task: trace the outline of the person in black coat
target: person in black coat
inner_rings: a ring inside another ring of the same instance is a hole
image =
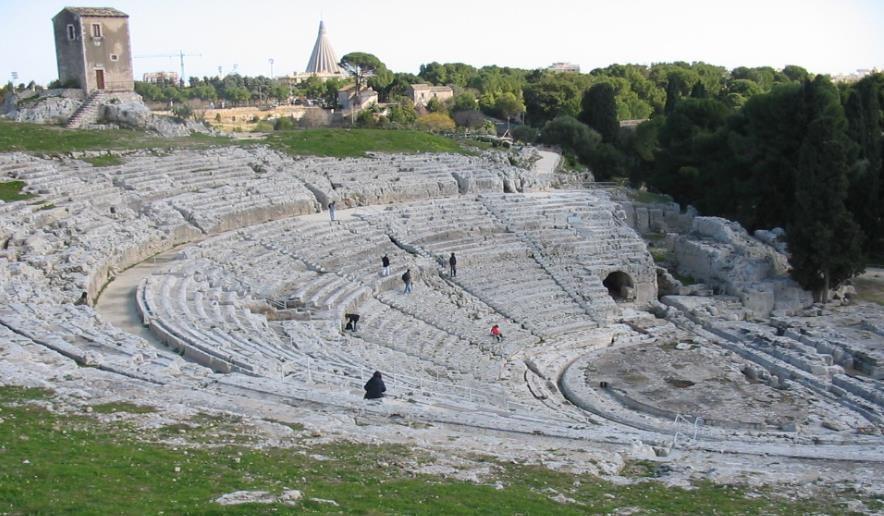
[[[353,332],[357,331],[357,324],[361,317],[357,314],[351,314],[349,313],[344,315],[347,322],[344,330],[354,331]]]
[[[386,390],[380,371],[375,371],[373,375],[365,385],[364,388],[365,392],[364,399],[378,399],[383,397]]]
[[[456,272],[457,260],[455,256],[455,253],[452,252],[449,259],[450,271],[450,277],[456,277]]]
[[[382,258],[382,276],[387,277],[385,276],[389,276],[390,272],[390,261],[389,257],[385,254]]]
[[[412,276],[410,270],[411,269],[407,269],[405,273],[401,277],[402,281],[403,281],[405,286],[404,293],[407,294],[412,292]]]

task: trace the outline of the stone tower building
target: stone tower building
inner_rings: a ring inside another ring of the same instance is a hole
[[[112,8],[74,7],[65,7],[53,19],[59,78],[62,83],[75,83],[88,94],[98,91],[119,92],[130,92],[134,90],[131,49],[127,14]]]

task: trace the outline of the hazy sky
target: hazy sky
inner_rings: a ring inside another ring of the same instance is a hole
[[[304,70],[322,17],[338,57],[352,50],[374,53],[394,71],[417,73],[420,64],[432,61],[537,68],[562,60],[579,64],[584,72],[613,63],[649,63],[675,60],[708,62],[728,67],[797,64],[818,73],[846,73],[859,68],[884,67],[884,0],[743,0],[738,2],[710,0],[508,1],[450,0],[437,2],[342,0],[332,2],[291,0],[107,0],[79,3],[73,0],[0,0],[0,80],[7,81],[14,70],[22,82],[32,79],[45,83],[57,77],[51,19],[64,5],[113,6],[129,14],[134,56],[184,52],[201,56],[186,58],[186,75],[215,75],[220,65],[227,74],[236,64],[240,73],[249,75],[270,74],[268,59],[274,58],[274,75]],[[178,58],[134,59],[136,78],[149,71],[178,70]]]

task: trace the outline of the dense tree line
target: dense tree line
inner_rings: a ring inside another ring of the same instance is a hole
[[[616,64],[593,70],[588,74],[570,73],[557,73],[544,70],[524,70],[491,66],[477,68],[461,63],[441,63],[434,62],[421,66],[418,76],[421,80],[438,85],[450,85],[460,90],[471,90],[479,100],[481,110],[493,115],[496,97],[509,92],[524,100],[526,121],[537,128],[561,115],[577,116],[581,110],[580,102],[584,92],[593,84],[608,83],[614,89],[618,120],[643,119],[664,113],[680,99],[694,96],[716,98],[733,109],[739,108],[752,96],[770,91],[775,85],[799,81],[808,76],[807,70],[796,66],[788,66],[780,71],[767,67],[750,68],[742,67],[729,71],[724,68],[704,63],[660,63],[652,65]]]
[[[191,77],[186,87],[173,82],[156,84],[136,81],[135,89],[146,101],[180,103],[192,98],[210,102],[219,102],[223,100],[230,106],[274,102],[283,103],[294,97],[304,97],[315,100],[322,105],[333,107],[336,101],[337,91],[346,82],[342,80],[332,80],[324,81],[314,77],[291,87],[283,81],[262,76],[252,77],[231,74],[223,77]]]
[[[862,269],[866,256],[884,256],[882,169],[882,145],[884,89],[884,74],[871,75],[852,85],[834,86],[825,76],[810,77],[798,70],[788,69],[798,81],[786,84],[774,84],[770,92],[752,96],[740,109],[734,109],[720,99],[688,97],[675,103],[670,114],[639,126],[643,146],[654,150],[641,153],[638,146],[633,148],[642,176],[650,186],[674,196],[679,202],[695,204],[702,212],[736,219],[749,228],[787,227],[795,276],[805,287],[825,294],[830,286],[837,285]]]
[[[799,66],[726,69],[703,63],[664,63],[652,65],[613,65],[583,74],[522,71],[492,67],[476,69],[467,65],[430,63],[421,67],[419,78],[435,84],[450,84],[478,99],[478,108],[488,115],[498,115],[489,99],[509,93],[524,101],[524,122],[535,129],[522,128],[514,132],[515,137],[559,145],[572,160],[589,166],[598,181],[620,176],[673,196],[679,203],[696,205],[701,212],[736,219],[751,230],[778,226],[787,228],[795,279],[824,298],[831,286],[837,285],[861,270],[866,257],[884,258],[884,194],[882,190],[884,75],[873,75],[851,85],[834,86],[826,77],[815,77]],[[621,119],[649,119],[632,130],[620,129]],[[507,80],[486,80],[492,76]]]

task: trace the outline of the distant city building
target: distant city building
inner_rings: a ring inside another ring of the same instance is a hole
[[[295,73],[282,78],[292,84],[297,84],[311,77],[317,77],[324,80],[332,78],[343,78],[347,75],[338,65],[338,59],[332,47],[323,21],[320,21],[319,30],[315,44],[310,56],[305,72],[301,73]]]
[[[179,80],[179,73],[170,71],[168,72],[152,72],[143,74],[143,82],[155,84],[159,83],[162,84],[178,84]]]
[[[580,69],[579,65],[571,63],[561,62],[556,62],[546,69],[553,72],[566,73],[579,73]]]
[[[878,68],[872,68],[868,69],[857,69],[855,73],[849,74],[845,74],[833,75],[832,78],[833,82],[843,82],[847,83],[856,82],[869,75],[881,72]]]
[[[426,106],[429,101],[433,98],[437,98],[439,101],[443,102],[453,97],[454,94],[452,88],[448,86],[432,86],[428,84],[411,84],[407,90],[407,94],[412,100],[415,106]]]
[[[354,109],[358,111],[370,106],[378,103],[378,93],[370,87],[365,87],[361,89],[358,98],[355,93],[355,85],[352,84],[338,90],[338,105],[345,111]]]
[[[97,91],[108,91],[119,92],[134,91],[131,48],[127,14],[112,8],[65,7],[52,19],[54,31],[59,79],[62,84],[75,83],[88,94]]]

